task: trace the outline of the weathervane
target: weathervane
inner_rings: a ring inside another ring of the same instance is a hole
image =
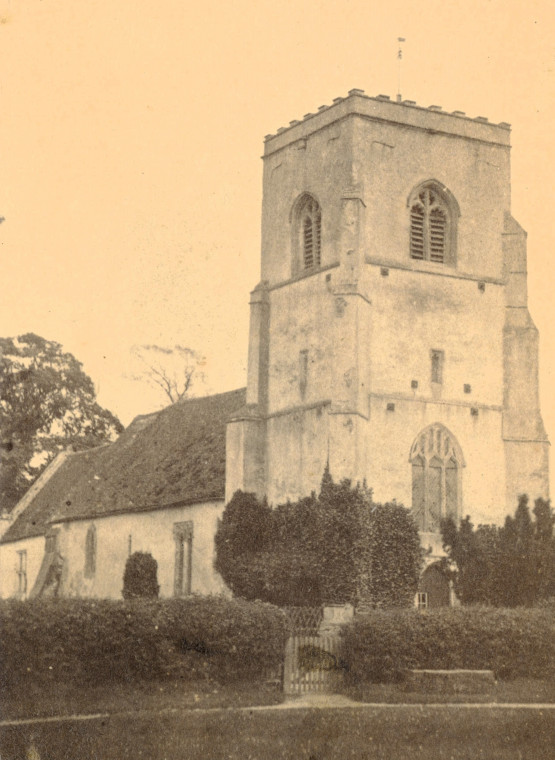
[[[401,102],[402,99],[401,94],[401,72],[402,50],[402,43],[406,42],[405,38],[398,37],[398,42],[399,44],[397,56],[398,62],[398,84],[397,101]]]

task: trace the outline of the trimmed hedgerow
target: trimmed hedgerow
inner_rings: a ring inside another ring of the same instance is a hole
[[[0,681],[6,689],[21,688],[29,681],[44,682],[80,681],[86,683],[147,680],[171,677],[190,678],[207,677],[217,680],[261,677],[270,669],[278,666],[282,660],[286,633],[286,621],[283,612],[268,605],[214,597],[193,597],[173,600],[144,600],[122,601],[66,599],[15,601],[0,601]]]
[[[356,619],[343,628],[342,657],[348,680],[351,684],[396,681],[407,668],[428,669],[491,669],[499,677],[505,679],[520,677],[548,678],[555,675],[555,620],[551,610],[522,608],[514,609],[498,609],[483,607],[466,607],[423,612],[411,611],[376,611]]]
[[[218,679],[257,678],[276,668],[282,663],[285,644],[288,633],[287,619],[283,611],[271,605],[237,598],[191,596],[180,599],[171,599],[156,607],[157,614],[156,621],[161,634],[180,656],[174,660],[174,664],[180,673],[193,678],[201,674]]]
[[[98,600],[52,599],[48,600],[8,601],[0,603],[0,645],[2,653],[0,672],[3,684],[19,683],[27,679],[38,680],[98,682],[158,676],[162,673],[167,661],[163,643],[151,620],[135,604]]]

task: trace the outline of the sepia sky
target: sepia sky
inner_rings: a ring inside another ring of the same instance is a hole
[[[544,415],[549,432],[555,436],[553,289],[555,227],[553,223],[555,14],[548,0],[426,0],[310,0],[277,3],[269,0],[206,0],[200,4],[184,0],[0,0],[0,217],[1,268],[0,335],[11,336],[30,331],[59,342],[81,360],[98,388],[99,400],[127,424],[134,415],[157,408],[159,399],[146,386],[127,380],[133,343],[183,344],[206,354],[208,387],[215,392],[245,385],[249,293],[259,279],[259,239],[263,137],[357,87],[372,95],[397,93],[397,36],[405,37],[401,87],[403,98],[512,124],[513,214],[527,231],[530,308],[541,335],[540,371]]]

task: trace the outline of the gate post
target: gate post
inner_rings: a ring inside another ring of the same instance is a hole
[[[320,635],[324,634],[337,635],[341,626],[351,621],[354,616],[354,607],[350,604],[336,604],[323,607],[323,618],[318,631]]]
[[[294,676],[296,664],[295,647],[295,637],[290,636],[286,642],[284,659],[283,678],[283,689],[285,694],[288,695],[295,693],[294,684]]]

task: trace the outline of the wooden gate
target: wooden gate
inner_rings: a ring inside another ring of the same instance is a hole
[[[287,640],[284,665],[284,692],[290,695],[311,692],[330,692],[334,690],[341,675],[341,670],[339,660],[339,647],[340,639],[338,635],[322,635],[300,635],[292,636]]]

